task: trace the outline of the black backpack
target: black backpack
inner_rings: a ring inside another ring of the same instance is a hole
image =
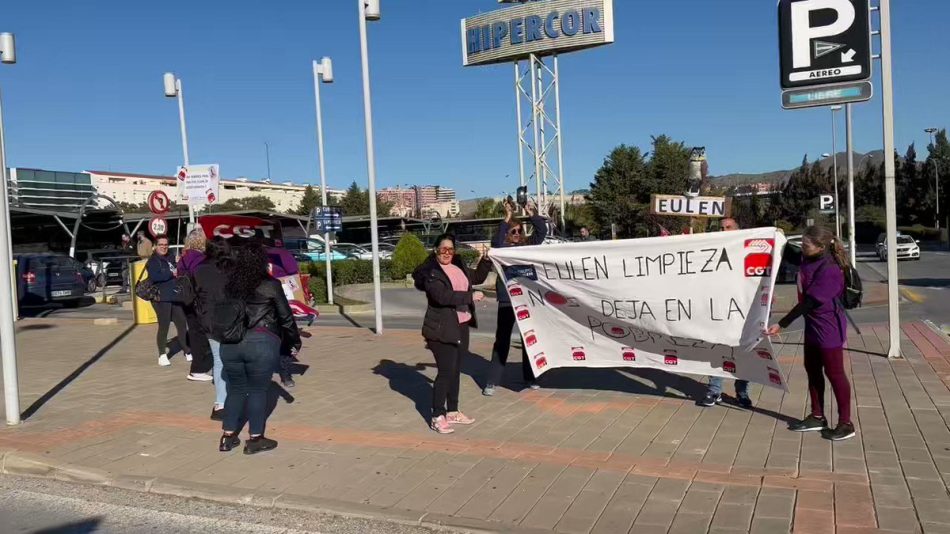
[[[213,301],[209,307],[210,325],[210,337],[223,344],[235,344],[242,341],[248,328],[248,322],[246,306],[244,300],[232,298],[225,298]]]
[[[850,265],[844,268],[845,286],[841,299],[841,303],[845,309],[854,309],[861,306],[863,295],[863,288],[861,279],[857,271],[854,266]]]

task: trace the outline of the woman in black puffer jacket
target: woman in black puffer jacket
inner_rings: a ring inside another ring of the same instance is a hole
[[[469,341],[469,329],[477,327],[474,304],[485,298],[481,292],[472,290],[472,286],[483,283],[491,269],[491,262],[483,256],[474,271],[465,265],[461,258],[455,254],[455,237],[444,233],[436,241],[436,249],[429,257],[413,274],[416,288],[426,292],[428,304],[422,330],[422,334],[435,358],[438,370],[433,389],[433,400],[430,427],[439,434],[448,434],[453,432],[452,424],[468,425],[475,421],[459,411],[460,365],[462,356],[468,353]]]

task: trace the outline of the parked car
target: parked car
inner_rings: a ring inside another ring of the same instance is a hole
[[[395,243],[381,241],[377,244],[382,258],[382,254],[385,252],[390,257],[395,250]],[[371,250],[372,244],[370,243],[366,243],[358,245],[362,248],[367,250]]]
[[[326,249],[324,243],[320,240],[309,238],[290,238],[284,240],[284,248],[297,256],[307,256],[305,261],[314,262],[326,262]],[[346,253],[333,248],[330,257],[331,261],[337,261],[349,259],[355,259],[355,257]]]
[[[101,288],[106,285],[122,285],[122,279],[125,268],[127,262],[133,262],[139,260],[138,256],[114,249],[101,249],[97,250],[76,251],[76,260],[81,263],[95,275],[97,286]]]
[[[907,259],[919,260],[921,255],[919,242],[910,236],[899,234],[897,236],[897,260]],[[886,261],[888,256],[886,234],[881,234],[878,238],[876,249],[878,256],[881,261]]]
[[[333,249],[341,251],[342,253],[351,255],[359,259],[366,260],[372,260],[372,252],[371,245],[367,247],[349,243],[338,243],[333,245]],[[392,253],[379,246],[379,255],[381,259],[391,259]]]
[[[54,302],[62,302],[68,304],[77,304],[84,296],[94,278],[91,271],[85,270],[83,265],[75,259],[63,254],[51,253],[32,253],[28,254],[15,254],[13,258],[17,261],[16,274],[18,301],[20,305],[36,305]]]

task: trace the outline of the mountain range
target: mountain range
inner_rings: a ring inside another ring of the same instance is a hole
[[[755,183],[784,183],[797,168],[759,173],[736,173],[717,176],[710,176],[709,179],[717,185],[726,186],[731,186]],[[856,174],[870,161],[882,162],[883,150],[876,150],[866,153],[855,152],[853,156],[855,167]],[[847,158],[847,152],[838,152],[837,157],[838,173],[843,176],[846,172]],[[819,160],[820,167],[824,170],[833,167],[834,159],[829,156]]]

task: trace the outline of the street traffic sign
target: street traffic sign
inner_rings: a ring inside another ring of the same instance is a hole
[[[160,190],[155,190],[150,193],[147,199],[147,203],[150,211],[157,215],[162,215],[166,213],[170,210],[170,200],[166,193]]]
[[[819,211],[824,214],[835,213],[836,208],[835,203],[835,199],[833,195],[829,194],[823,194],[819,196]]]
[[[873,87],[870,81],[862,81],[841,84],[815,87],[809,87],[782,91],[782,106],[786,109],[796,109],[850,103],[870,100],[873,95]]]
[[[167,234],[167,223],[166,219],[160,216],[156,216],[149,221],[149,231],[153,238],[162,235]]]
[[[870,27],[870,0],[778,0],[781,87],[785,89],[867,80],[871,78],[872,53]]]

